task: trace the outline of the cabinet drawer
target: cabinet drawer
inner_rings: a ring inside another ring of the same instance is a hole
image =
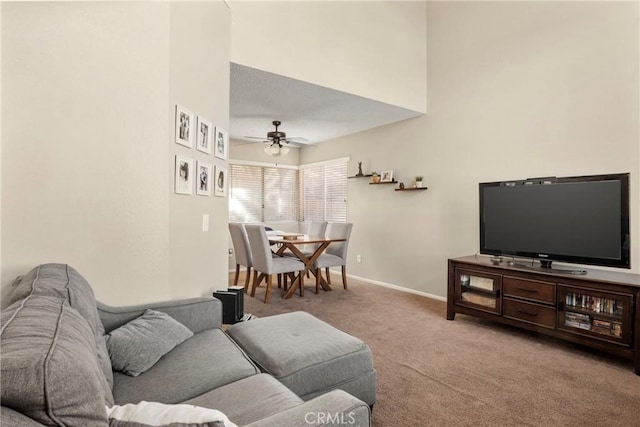
[[[503,309],[504,317],[515,318],[513,319],[522,320],[542,326],[552,328],[554,328],[555,322],[555,309],[553,308],[525,302],[513,300],[505,298],[503,302]]]
[[[556,287],[555,283],[535,281],[505,276],[503,279],[503,290],[504,294],[521,298],[547,303],[555,304],[556,300]]]

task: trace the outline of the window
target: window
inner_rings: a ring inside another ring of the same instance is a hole
[[[263,165],[229,164],[229,221],[234,222],[252,223],[286,221],[313,221],[346,222],[347,218],[347,158],[338,160],[313,164],[296,168],[261,166]]]
[[[304,221],[347,222],[347,160],[339,160],[325,163],[301,167],[300,191],[302,216]]]
[[[229,220],[232,222],[240,222],[249,223],[262,222],[262,167],[229,164]]]
[[[277,221],[298,220],[298,171],[294,169],[272,168],[263,168],[263,195],[264,199],[263,212],[264,221]]]
[[[255,222],[298,220],[298,171],[294,169],[248,165],[230,164],[229,170],[230,184],[229,217],[231,222],[257,223]]]

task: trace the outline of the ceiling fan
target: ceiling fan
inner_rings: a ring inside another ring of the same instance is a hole
[[[309,141],[305,138],[297,137],[287,137],[285,132],[279,131],[278,128],[281,124],[281,122],[276,120],[271,123],[275,126],[275,130],[267,133],[266,139],[263,137],[254,137],[248,136],[245,138],[254,139],[259,139],[263,142],[269,144],[264,150],[267,155],[274,156],[282,156],[287,154],[290,150],[287,145],[294,147],[300,147],[304,145],[296,143],[296,141]]]

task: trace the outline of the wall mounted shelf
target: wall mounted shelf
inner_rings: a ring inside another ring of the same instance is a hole
[[[372,185],[387,184],[396,184],[399,182],[395,180],[392,181],[381,182],[375,183],[371,182],[368,184]]]
[[[405,189],[396,188],[395,191],[413,191],[426,190],[429,188],[425,187],[416,188],[410,187],[412,188],[403,188]]]
[[[408,188],[395,188],[395,191],[415,191],[426,190],[429,188],[425,187],[410,187]],[[382,182],[369,182],[369,186],[370,185],[391,184],[398,184],[399,180],[398,182],[395,178],[391,181]],[[365,174],[363,175],[355,175],[346,177],[349,179],[356,178],[365,178],[369,179],[369,181],[372,176],[372,174]]]

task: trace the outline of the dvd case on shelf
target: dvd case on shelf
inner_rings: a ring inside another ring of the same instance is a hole
[[[623,314],[623,302],[614,299],[598,297],[590,295],[578,294],[579,293],[568,292],[565,297],[565,303],[567,307],[577,308],[598,313],[602,313],[611,315],[622,316]]]
[[[586,314],[567,311],[565,314],[565,326],[568,326],[589,331],[600,334],[612,336],[618,338],[622,338],[622,322],[598,319],[595,319]]]

